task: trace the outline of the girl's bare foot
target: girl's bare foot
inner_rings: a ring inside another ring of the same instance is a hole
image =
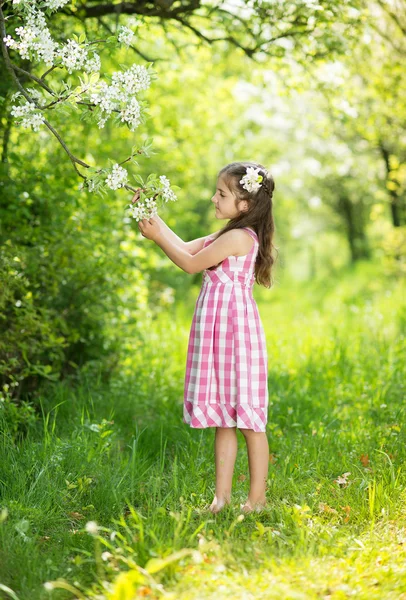
[[[263,500],[254,502],[248,499],[245,503],[239,505],[242,512],[246,513],[250,513],[254,511],[256,512],[260,512],[266,508],[267,508],[266,498],[265,500]]]
[[[229,505],[230,501],[227,499],[219,499],[215,496],[210,506],[207,506],[208,510],[214,514],[220,512],[225,505]]]

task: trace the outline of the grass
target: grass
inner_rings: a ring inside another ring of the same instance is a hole
[[[363,264],[328,281],[297,285],[281,282],[271,291],[254,288],[268,343],[270,400],[268,426],[270,461],[267,494],[271,508],[260,514],[239,516],[239,506],[248,493],[249,480],[244,438],[238,431],[239,449],[234,478],[233,505],[217,515],[208,515],[201,508],[214,497],[213,429],[193,430],[182,423],[183,379],[187,340],[195,296],[146,324],[124,360],[119,374],[107,387],[98,376],[82,375],[78,381],[64,381],[46,389],[41,400],[41,418],[29,428],[26,437],[16,443],[4,422],[0,448],[0,521],[0,593],[0,597],[34,600],[80,597],[113,600],[131,600],[136,597],[185,599],[224,598],[386,598],[406,598],[405,428],[404,423],[405,356],[404,343],[406,320],[403,283],[382,273],[374,264]],[[84,525],[94,520],[100,529],[93,536]],[[49,581],[59,581],[50,592],[43,585]]]

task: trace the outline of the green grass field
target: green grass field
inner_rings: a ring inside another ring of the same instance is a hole
[[[65,381],[50,388],[41,400],[42,416],[23,439],[15,444],[5,425],[0,448],[0,519],[0,597],[23,600],[83,598],[130,600],[137,598],[205,599],[209,598],[260,599],[406,599],[406,523],[404,394],[405,390],[405,285],[395,278],[388,278],[375,264],[364,264],[324,281],[296,285],[280,284],[271,290],[254,289],[267,338],[269,361],[269,407],[268,430],[270,458],[267,494],[271,508],[263,513],[240,516],[239,505],[248,493],[249,479],[244,437],[238,431],[239,449],[234,478],[233,505],[216,516],[201,510],[214,494],[214,429],[194,430],[182,423],[183,382],[187,339],[196,294],[184,305],[170,308],[157,319],[144,324],[134,349],[123,362],[121,374],[107,387],[98,376],[82,375],[78,381]],[[86,531],[86,523],[95,521],[99,533]]]

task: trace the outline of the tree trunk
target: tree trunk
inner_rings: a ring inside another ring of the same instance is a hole
[[[395,189],[391,189],[387,187],[388,192],[389,192],[392,223],[394,227],[400,227],[405,221],[405,211],[402,205],[402,200]],[[390,183],[394,183],[393,178],[390,177],[391,173],[390,159],[390,155],[389,151],[385,145],[381,140],[379,146],[380,151],[385,164],[386,174],[386,184]]]
[[[370,252],[367,238],[365,233],[363,213],[363,206],[361,202],[354,204],[346,194],[342,194],[339,198],[338,203],[338,210],[343,219],[345,224],[347,240],[349,245],[351,257],[351,262],[354,263],[358,260],[363,259],[368,259],[370,256]]]

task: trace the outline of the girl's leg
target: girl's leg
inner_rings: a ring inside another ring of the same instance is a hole
[[[262,507],[266,505],[266,484],[268,475],[269,457],[269,446],[267,437],[265,432],[256,432],[250,429],[240,429],[245,438],[247,446],[250,477],[250,489],[248,498],[242,509],[248,512],[258,504]]]
[[[238,446],[236,427],[216,427],[215,438],[215,462],[216,480],[215,495],[212,503],[210,506],[210,512],[219,512],[225,503],[229,504],[231,499],[232,481],[235,462],[237,454]]]

